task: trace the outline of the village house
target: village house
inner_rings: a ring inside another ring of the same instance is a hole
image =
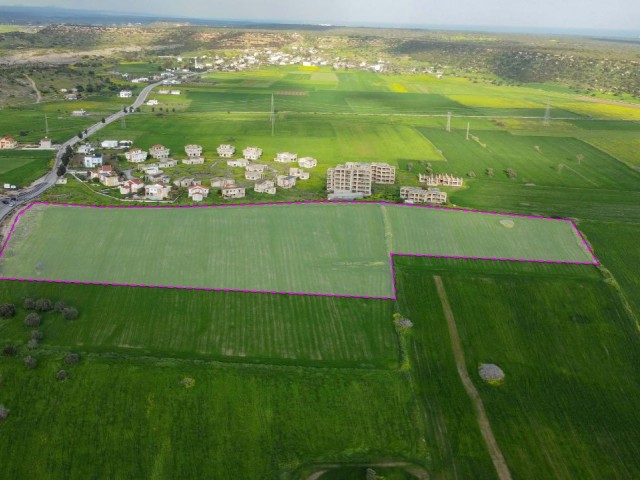
[[[386,163],[370,163],[371,168],[372,182],[376,184],[395,184],[396,168]]]
[[[327,170],[327,190],[329,194],[329,199],[340,198],[344,199],[359,198],[371,195],[372,178],[370,165],[365,163],[348,162]]]
[[[121,148],[129,148],[133,146],[133,141],[131,140],[119,140],[118,143],[118,147]]]
[[[289,169],[289,175],[295,177],[300,180],[306,180],[310,178],[310,173],[300,168],[292,167],[290,168]]]
[[[139,192],[144,188],[144,184],[141,180],[137,179],[131,179],[123,182],[120,186],[120,192],[122,195],[135,194]]]
[[[144,177],[146,182],[153,183],[160,183],[167,184],[171,181],[170,177],[166,174],[164,172],[160,171],[159,173],[153,174],[146,174]]]
[[[427,185],[428,186],[442,186],[461,187],[463,183],[463,178],[447,174],[430,174],[432,175],[419,174],[419,182]]]
[[[239,187],[233,184],[223,186],[221,190],[224,199],[245,198],[245,187]]]
[[[210,180],[210,183],[211,187],[216,188],[223,188],[229,185],[233,185],[234,184],[233,180],[228,178],[222,177],[215,177]]]
[[[133,148],[125,153],[125,157],[128,162],[133,163],[140,163],[146,161],[147,157],[148,157],[148,153],[139,148]]]
[[[68,101],[78,100],[77,99],[77,94],[73,93],[69,93],[69,94],[64,95],[64,99]]]
[[[183,164],[188,165],[201,165],[205,163],[205,159],[202,157],[191,157],[189,158],[181,160]]]
[[[163,160],[158,163],[158,167],[161,168],[173,168],[178,166],[178,164],[177,160]]]
[[[60,177],[56,180],[56,184],[59,185],[65,185],[68,183],[68,179],[65,177]]]
[[[117,174],[110,165],[104,165],[98,169],[90,171],[90,178],[93,179],[97,178],[100,182],[102,184],[108,187],[116,187],[121,183]]]
[[[272,195],[276,194],[276,188],[274,182],[270,180],[261,180],[254,185],[254,191],[257,193],[264,193]]]
[[[193,158],[194,157],[200,157],[202,154],[203,150],[202,146],[193,144],[190,144],[185,146],[185,151],[188,156]]]
[[[153,184],[144,186],[145,194],[145,198],[149,200],[154,200],[158,201],[167,199],[171,190],[171,186],[167,186],[160,182]]]
[[[172,95],[180,95],[181,93],[181,91],[179,90],[171,90],[170,93]]]
[[[217,147],[217,152],[220,157],[225,158],[231,158],[235,153],[235,147],[231,145],[225,144],[221,144],[221,145]]]
[[[278,186],[284,189],[289,189],[295,186],[296,184],[296,177],[291,176],[279,175],[276,178],[277,186]]]
[[[202,185],[202,184],[201,180],[193,179],[195,178],[185,177],[180,177],[173,182],[174,185],[179,188],[186,188],[192,186],[198,186]]]
[[[87,112],[83,109],[79,109],[81,110],[75,110],[71,112],[71,116],[76,117],[82,117],[87,116]]]
[[[160,144],[156,144],[149,149],[149,152],[152,157],[156,159],[165,159],[169,157],[170,155],[170,149],[166,148],[165,146]]]
[[[5,137],[0,138],[0,149],[15,149],[17,146],[17,141],[15,141],[12,137],[8,136],[3,136]]]
[[[248,147],[243,150],[243,155],[246,160],[250,160],[255,161],[259,159],[262,155],[262,149],[261,149],[257,147]]]
[[[251,170],[246,170],[245,173],[245,179],[253,181],[256,181],[262,179],[263,173],[259,171]]]
[[[188,197],[192,199],[193,201],[197,202],[201,201],[208,196],[209,190],[207,187],[200,185],[196,185],[188,187]]]
[[[163,173],[158,164],[149,164],[147,165],[142,165],[140,166],[146,175],[155,175]]]
[[[43,149],[49,149],[53,148],[52,141],[48,137],[44,137],[44,138],[40,140],[40,148]]]
[[[93,154],[85,155],[84,158],[83,163],[85,168],[95,168],[103,165],[103,160],[104,160],[102,152],[97,154]]]
[[[241,159],[237,159],[229,160],[227,161],[227,165],[231,167],[247,167],[249,164],[249,160],[243,158]]]
[[[101,147],[107,149],[113,149],[118,148],[119,145],[117,140],[105,140],[101,142]]]
[[[146,105],[150,106],[154,106],[159,104],[159,101],[156,99],[151,99],[146,102]]]
[[[81,154],[88,154],[93,152],[95,148],[91,145],[87,143],[83,143],[77,147],[77,152]]]
[[[119,97],[122,98],[131,98],[133,94],[132,91],[128,90],[121,90],[119,93]]]
[[[433,188],[425,190],[419,187],[411,187],[405,186],[400,188],[400,197],[404,199],[406,203],[428,203],[439,204],[446,203],[447,199],[447,194],[437,189]]]
[[[161,89],[156,93],[161,94],[169,94],[169,90],[163,89]]]
[[[296,162],[297,160],[297,153],[281,152],[277,153],[276,157],[274,159],[275,162],[285,163],[289,163]]]
[[[315,158],[309,157],[305,157],[298,159],[298,163],[299,167],[304,168],[313,168],[317,166],[317,161]]]
[[[141,164],[137,165],[137,169],[140,171],[146,171],[146,170],[154,167],[159,168],[159,165],[156,163],[151,163],[149,164]]]

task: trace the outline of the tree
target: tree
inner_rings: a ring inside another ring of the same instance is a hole
[[[0,404],[0,422],[1,422],[5,421],[8,417],[9,413],[9,410],[2,404]]]
[[[52,301],[46,298],[41,298],[35,301],[35,309],[42,312],[49,311],[53,310],[53,306]]]
[[[102,116],[101,123],[104,124],[106,123],[106,119],[103,117]]]
[[[487,176],[492,177],[494,176],[494,169],[492,168],[487,168],[486,171]]]
[[[559,163],[557,166],[557,170],[559,174],[562,173],[563,168],[564,170],[565,165],[563,163]]]
[[[11,344],[7,344],[2,350],[2,355],[7,357],[11,357],[16,355],[17,351],[17,347],[15,345]]]
[[[583,154],[580,154],[576,155],[576,158],[578,162],[578,165],[582,164],[580,163],[584,160],[584,156]]]
[[[66,370],[59,370],[56,374],[55,376],[58,381],[63,381],[67,379],[68,378],[68,374]]]
[[[31,338],[27,343],[27,347],[29,350],[33,350],[37,348],[39,346],[39,342],[37,339]]]
[[[27,315],[24,320],[24,325],[28,327],[37,327],[39,326],[41,322],[41,318],[40,317],[37,313],[33,312]]]
[[[43,333],[39,330],[32,330],[31,333],[31,339],[42,340],[43,338]]]
[[[35,309],[35,300],[34,300],[31,298],[25,298],[23,303],[23,307],[28,310],[32,310]]]
[[[79,139],[82,139],[83,137],[83,133],[80,131],[77,135]]]
[[[517,178],[517,172],[514,170],[510,168],[506,170],[506,175],[510,178]]]
[[[63,164],[61,164],[58,168],[56,172],[57,176],[59,177],[63,177],[66,173],[66,166]]]
[[[75,353],[68,353],[65,357],[64,362],[65,364],[70,365],[76,365],[78,364],[80,359],[79,354]]]
[[[63,318],[66,320],[73,320],[77,319],[78,315],[78,311],[76,308],[72,307],[66,307],[62,312]]]
[[[413,171],[414,165],[413,163],[408,163],[407,165],[407,169],[410,173],[411,172]]]
[[[59,312],[61,313],[67,306],[65,302],[63,301],[57,301],[54,306],[54,311]]]
[[[127,113],[127,107],[123,107],[123,113]]]
[[[475,172],[471,171],[469,172],[467,173],[469,174],[467,174],[469,178],[476,178],[476,176]]]
[[[11,304],[3,304],[1,305],[0,306],[0,317],[3,318],[12,318],[15,314],[16,312],[15,305]]]
[[[377,480],[378,478],[377,473],[374,469],[370,468],[367,468],[366,473],[366,480]]]
[[[33,357],[29,355],[30,356],[25,357],[24,359],[24,363],[26,367],[30,369],[34,369],[36,368],[38,363],[36,358]]]

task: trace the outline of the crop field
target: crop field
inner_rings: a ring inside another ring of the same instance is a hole
[[[8,183],[20,186],[26,185],[46,174],[49,169],[49,164],[55,153],[48,151],[0,151],[0,184]]]
[[[394,296],[389,259],[390,252],[400,253],[578,262],[594,262],[569,222],[562,221],[504,217],[442,210],[371,204],[366,205],[313,204],[309,205],[198,209],[105,209],[36,205],[23,215],[3,256],[2,274],[7,277],[173,286],[226,289],[354,295],[389,298]],[[509,227],[499,222],[510,218],[512,223]],[[78,252],[95,252],[95,255],[78,255]],[[250,235],[243,230],[251,224]]]
[[[637,415],[640,393],[638,370],[640,352],[636,327],[623,308],[614,289],[602,280],[593,267],[580,267],[584,271],[560,272],[558,266],[540,266],[536,272],[512,272],[509,264],[484,264],[467,267],[464,263],[402,258],[398,262],[399,309],[414,321],[412,361],[417,363],[416,377],[421,397],[442,411],[437,428],[455,433],[454,443],[459,450],[451,453],[449,472],[455,469],[463,478],[492,478],[492,473],[484,470],[482,442],[471,440],[473,430],[465,434],[471,439],[463,439],[457,413],[471,411],[464,393],[456,395],[458,378],[448,348],[450,340],[441,311],[433,276],[441,275],[451,305],[466,358],[466,366],[481,396],[498,443],[514,478],[560,478],[634,478],[640,475],[640,426]],[[483,383],[476,372],[480,363],[497,363],[507,374],[504,383],[497,387]]]

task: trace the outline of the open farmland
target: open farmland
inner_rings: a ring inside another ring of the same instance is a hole
[[[594,261],[570,223],[565,221],[486,215],[446,210],[373,204],[317,204],[206,209],[96,209],[40,205],[33,207],[23,215],[4,255],[2,274],[6,277],[194,287],[207,288],[369,296],[387,298],[394,297],[389,259],[391,253],[478,257],[590,263]],[[513,224],[508,227],[499,222],[508,218]],[[80,255],[76,252],[101,252],[95,255]]]
[[[55,153],[48,151],[0,151],[0,184],[10,183],[19,186],[25,186],[46,174],[50,167],[49,165]]]

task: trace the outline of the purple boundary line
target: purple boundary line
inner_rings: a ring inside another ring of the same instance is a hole
[[[400,204],[388,201],[335,201],[322,200],[318,201],[276,202],[263,203],[179,206],[131,206],[127,205],[109,206],[103,206],[80,204],[72,204],[36,201],[21,209],[16,215],[0,251],[1,258],[21,217],[35,205],[62,206],[79,208],[118,209],[153,208],[206,208],[282,206],[288,205],[331,204],[352,204],[363,205],[372,204],[435,209],[453,211],[546,220],[568,221],[593,259],[593,262],[585,262],[554,260],[517,258],[491,257],[390,252],[390,270],[392,282],[392,297],[349,294],[315,293],[311,292],[292,292],[269,290],[244,289],[144,284],[129,284],[125,283],[71,280],[61,280],[7,277],[0,276],[0,280],[42,283],[58,283],[126,287],[171,289],[221,292],[254,293],[301,296],[368,299],[397,301],[397,294],[394,256],[405,256],[435,258],[480,260],[489,261],[502,261],[555,264],[596,265],[600,264],[591,248],[583,235],[572,220],[558,218],[499,212],[489,212],[470,209],[463,209],[426,205]]]

